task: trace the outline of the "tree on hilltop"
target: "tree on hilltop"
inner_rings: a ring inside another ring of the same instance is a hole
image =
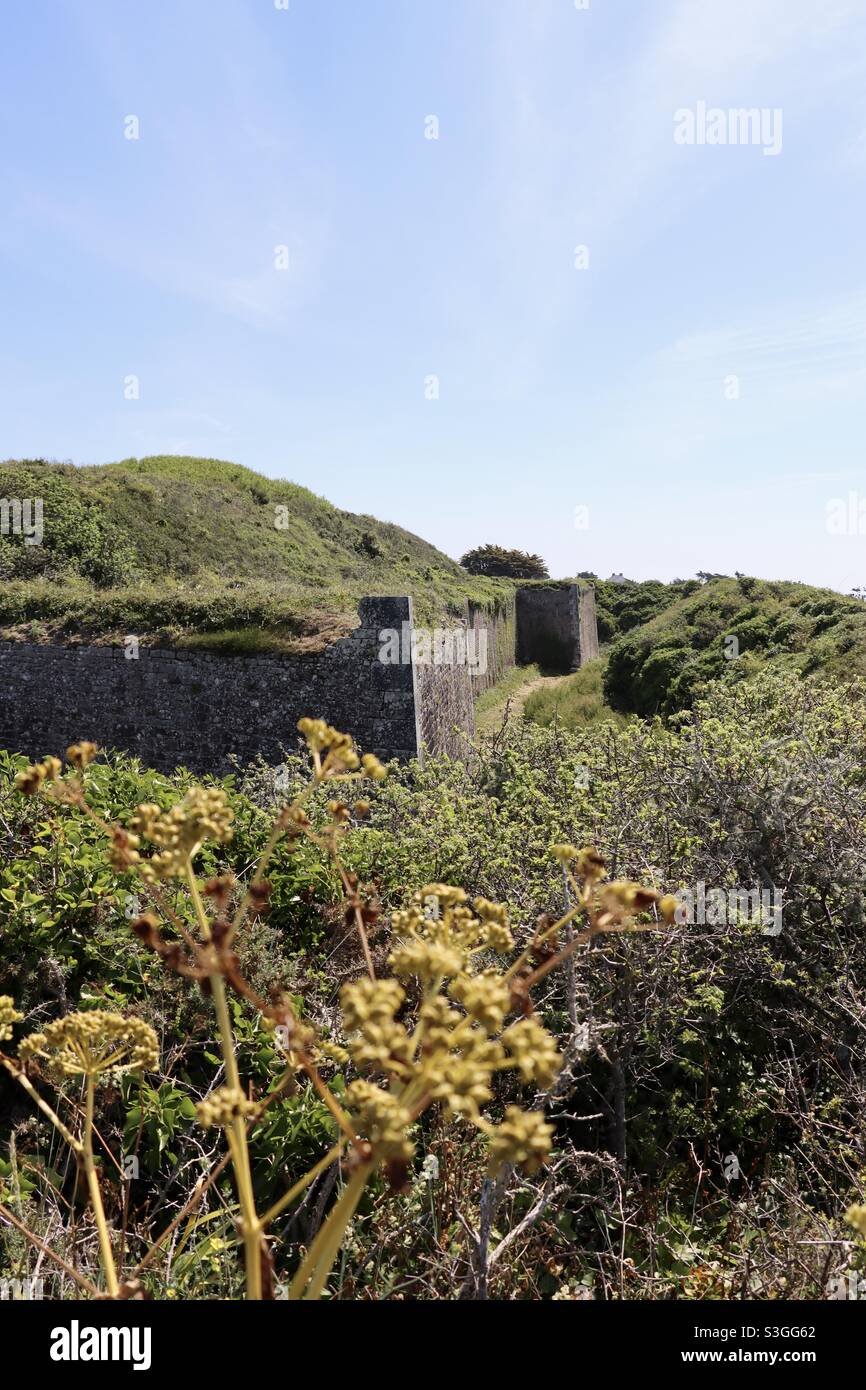
[[[536,554],[530,554],[517,549],[508,549],[498,546],[490,544],[472,549],[461,557],[460,564],[470,573],[475,575],[528,579],[549,578],[549,572],[543,559]]]

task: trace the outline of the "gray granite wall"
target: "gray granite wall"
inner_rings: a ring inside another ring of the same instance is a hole
[[[181,764],[194,771],[221,773],[229,769],[229,753],[247,762],[259,753],[273,764],[297,744],[297,719],[315,715],[353,734],[362,750],[404,759],[414,756],[419,745],[413,665],[381,663],[379,631],[412,623],[410,598],[362,600],[359,628],[318,655],[300,657],[219,655],[200,652],[140,647],[138,659],[128,659],[123,649],[106,646],[69,646],[0,642],[0,746],[33,757],[61,753],[70,742],[83,738],[136,754],[149,766],[168,771]]]
[[[593,594],[573,586],[521,590],[495,612],[469,605],[463,619],[434,632],[415,628],[410,597],[367,598],[359,603],[360,626],[321,653],[307,656],[235,656],[140,646],[136,660],[119,647],[87,645],[47,645],[0,640],[0,746],[33,757],[62,753],[70,742],[84,738],[137,755],[147,765],[167,772],[182,764],[196,773],[228,771],[232,754],[244,763],[260,755],[273,764],[297,744],[297,719],[315,715],[352,734],[361,750],[404,761],[426,753],[466,756],[474,728],[474,700],[480,692],[497,682],[516,661],[540,660],[539,652],[553,641],[565,671],[598,652]]]
[[[455,757],[466,757],[475,731],[474,702],[480,693],[499,681],[516,659],[516,611],[514,599],[510,597],[496,612],[469,604],[461,621],[453,620],[447,628],[429,632],[429,642],[420,644],[416,654],[416,682],[420,739],[423,751]]]

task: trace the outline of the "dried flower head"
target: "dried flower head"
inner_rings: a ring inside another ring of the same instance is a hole
[[[416,978],[424,984],[454,976],[464,968],[464,958],[460,952],[439,941],[413,940],[395,950],[389,957],[389,963],[395,974],[402,979]]]
[[[7,995],[0,995],[0,1042],[9,1040],[12,1036],[12,1025],[22,1020],[24,1016],[15,1009],[12,997]]]
[[[379,1072],[399,1072],[408,1068],[411,1058],[411,1039],[402,1024],[396,1021],[395,1016],[405,998],[403,990],[396,981],[364,979],[344,986],[341,991],[341,1001],[349,1053],[358,1069]]]
[[[358,1031],[370,1021],[381,1022],[392,1020],[405,1001],[405,994],[401,986],[393,979],[375,980],[365,977],[357,981],[343,986],[341,990],[341,1005],[345,1027],[349,1033]]]
[[[439,1050],[431,1053],[425,1058],[422,1073],[425,1085],[431,1098],[443,1101],[453,1113],[477,1122],[480,1108],[492,1098],[491,1082],[494,1072],[505,1065],[505,1055],[500,1043],[487,1039],[481,1030],[476,1028],[465,1036],[459,1051]]]
[[[488,970],[477,976],[461,975],[452,981],[448,991],[451,997],[462,1005],[470,1017],[481,1025],[489,1035],[499,1032],[510,1009],[511,991],[509,984],[494,971]]]
[[[30,765],[22,772],[16,773],[15,782],[16,789],[25,795],[35,795],[46,781],[54,781],[62,770],[60,760],[55,757],[48,756],[41,762]]]
[[[502,952],[512,949],[514,944],[505,907],[480,898],[470,907],[468,897],[462,889],[435,883],[421,888],[414,896],[409,908],[393,913],[392,924],[394,934],[405,939],[391,956],[392,968],[403,978],[413,975],[425,982],[439,977],[448,978],[473,969],[477,957],[487,950]]]
[[[192,860],[207,840],[225,844],[232,838],[234,813],[228,805],[225,792],[220,788],[191,788],[179,803],[166,812],[151,802],[139,805],[131,822],[134,846],[140,841],[135,837],[145,838],[159,847],[160,852],[138,863],[139,872],[146,880],[175,878],[184,876],[188,860]]]
[[[534,1083],[543,1089],[548,1089],[556,1079],[561,1066],[561,1058],[553,1038],[533,1016],[518,1021],[506,1030],[502,1037],[503,1044],[513,1059],[524,1081]]]
[[[299,732],[303,735],[313,759],[315,777],[320,781],[328,777],[344,775],[356,771],[361,763],[350,736],[338,731],[321,719],[303,718],[297,724]]]
[[[66,753],[67,760],[77,769],[83,771],[96,757],[98,750],[96,743],[86,741],[82,741],[69,746]]]
[[[199,1123],[203,1128],[229,1128],[235,1119],[248,1117],[256,1112],[256,1105],[248,1099],[240,1089],[228,1086],[224,1086],[214,1091],[196,1106],[196,1116]]]
[[[385,1160],[396,1159],[407,1161],[414,1155],[414,1146],[405,1134],[412,1122],[411,1114],[392,1093],[368,1082],[359,1080],[352,1083],[347,1090],[346,1099],[359,1134],[369,1142],[378,1158]]]
[[[349,1052],[338,1044],[328,1039],[322,1039],[316,1045],[316,1055],[319,1060],[333,1063],[342,1067],[346,1066],[351,1060]]]
[[[577,853],[575,868],[579,877],[589,883],[594,883],[604,877],[606,870],[605,862],[597,850],[591,847],[585,847]]]
[[[140,864],[141,856],[138,850],[140,843],[140,837],[117,826],[112,829],[112,840],[109,855],[109,861],[114,868],[121,873]]]
[[[45,1062],[49,1070],[59,1077],[80,1076],[92,1077],[109,1072],[115,1075],[128,1072],[157,1069],[159,1061],[157,1038],[152,1027],[140,1019],[127,1017],[102,1010],[72,1013],[47,1025],[43,1031],[28,1035],[19,1045],[19,1056],[22,1061],[39,1059]]]
[[[627,881],[618,881],[606,885],[599,891],[599,900],[603,907],[615,915],[624,913],[629,914],[638,913],[645,910],[659,899],[659,894],[653,890],[644,887],[639,883]]]
[[[493,1175],[506,1163],[517,1164],[527,1175],[536,1172],[548,1159],[553,1139],[553,1130],[540,1111],[524,1111],[515,1106],[507,1106],[503,1121],[493,1132],[490,1143],[490,1170]]]
[[[369,753],[362,756],[361,763],[364,774],[371,779],[377,781],[382,780],[387,777],[387,769],[383,763],[374,755]]]

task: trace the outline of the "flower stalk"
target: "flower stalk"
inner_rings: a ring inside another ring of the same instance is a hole
[[[380,1174],[394,1194],[408,1184],[417,1121],[432,1107],[444,1107],[488,1142],[491,1178],[517,1167],[532,1175],[547,1162],[555,1134],[542,1109],[507,1104],[498,1121],[488,1113],[497,1103],[496,1079],[506,1073],[544,1093],[553,1086],[563,1063],[555,1041],[535,1014],[530,991],[546,974],[600,932],[642,931],[671,920],[672,900],[634,883],[605,883],[605,865],[595,850],[554,845],[575,904],[539,928],[518,951],[506,908],[447,884],[427,884],[391,917],[390,976],[376,968],[367,928],[379,910],[342,862],[339,843],[350,821],[369,815],[370,802],[328,801],[326,828],[315,829],[309,810],[312,794],[321,784],[384,778],[386,770],[373,755],[358,756],[350,739],[319,719],[299,721],[311,757],[312,777],[307,787],[281,810],[247,886],[239,894],[234,876],[224,873],[200,886],[194,861],[207,843],[223,847],[233,838],[233,813],[223,788],[194,786],[172,809],[142,803],[124,826],[106,824],[87,802],[84,774],[98,751],[91,743],[74,744],[67,753],[75,774],[63,778],[59,759],[47,758],[18,775],[19,791],[44,795],[87,816],[111,838],[110,863],[119,872],[137,874],[163,920],[148,911],[130,925],[135,936],[177,974],[197,982],[214,1004],[224,1079],[196,1107],[200,1125],[224,1129],[228,1151],[201,1188],[201,1196],[230,1161],[238,1202],[238,1235],[243,1245],[247,1300],[263,1298],[267,1232],[295,1200],[334,1163],[342,1163],[346,1184],[297,1267],[287,1295],[294,1302],[321,1298],[368,1182]],[[354,921],[366,973],[341,989],[342,1042],[318,1038],[284,996],[265,1003],[244,977],[232,944],[246,921],[267,910],[271,887],[265,872],[284,836],[290,850],[303,838],[328,855],[342,887],[346,921]],[[0,1056],[77,1155],[86,1175],[109,1297],[122,1297],[93,1151],[96,1082],[102,1074],[158,1068],[156,1036],[146,1023],[96,1010],[60,1019],[20,1043],[18,1063]],[[257,1212],[250,1147],[250,1132],[299,1074],[331,1113],[337,1142],[261,1215]],[[280,1028],[286,1069],[263,1100],[242,1084],[228,991],[258,1012],[266,1029]],[[82,1076],[86,1085],[83,1130],[80,1140],[39,1094],[26,1074],[26,1063],[40,1059],[61,1078]],[[174,880],[185,884],[195,925],[169,905],[156,885]],[[334,1060],[354,1076],[339,1097],[321,1073]],[[0,998],[0,1042],[21,1016]],[[164,1231],[135,1269],[145,1270],[165,1237]],[[650,927],[634,919],[652,908],[658,913]],[[570,930],[578,916],[587,920],[584,930]],[[570,939],[558,950],[559,935],[568,927]]]

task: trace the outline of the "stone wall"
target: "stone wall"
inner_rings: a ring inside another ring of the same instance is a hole
[[[520,589],[517,593],[518,658],[520,664],[537,663],[543,670],[554,673],[569,673],[577,670],[587,661],[598,655],[595,592],[590,586],[549,583]]]
[[[599,650],[595,588],[590,587],[580,589],[578,604],[579,618],[579,654],[578,667],[598,657]]]
[[[467,661],[449,663],[419,662],[416,667],[420,735],[423,748],[428,752],[456,757],[466,756],[470,740],[475,732],[474,702],[478,695],[498,682],[516,661],[517,634],[515,601],[512,597],[495,612],[470,604],[462,624],[467,638]]]
[[[118,647],[0,641],[0,747],[35,757],[62,753],[69,743],[83,738],[139,756],[144,764],[166,772],[181,764],[196,772],[225,773],[231,766],[231,754],[243,763],[259,755],[274,765],[297,744],[297,719],[315,715],[352,734],[361,750],[403,760],[429,753],[465,757],[474,731],[474,699],[502,677],[518,656],[521,661],[541,661],[540,651],[554,648],[559,670],[572,670],[598,651],[593,593],[570,585],[522,590],[494,611],[472,606],[444,631],[448,641],[437,657],[437,634],[415,630],[410,597],[367,598],[360,602],[358,628],[317,655],[302,656],[234,656],[140,646],[137,660]]]
[[[123,649],[106,646],[62,646],[0,641],[0,747],[37,756],[61,753],[71,741],[85,738],[138,755],[146,765],[168,771],[181,764],[196,772],[226,772],[230,753],[245,762],[260,754],[272,764],[297,745],[297,720],[304,715],[320,716],[355,736],[361,748],[384,757],[412,758],[419,748],[414,667],[410,664],[384,665],[379,659],[380,631],[412,624],[411,599],[364,599],[360,606],[360,625],[348,636],[314,657],[232,656],[140,646],[138,659],[127,659]]]

